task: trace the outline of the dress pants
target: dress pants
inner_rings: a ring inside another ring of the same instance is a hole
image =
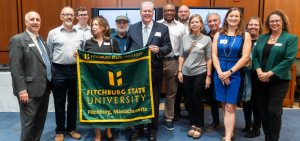
[[[173,121],[174,115],[174,107],[177,90],[178,82],[177,78],[175,78],[175,74],[177,73],[178,67],[178,60],[163,60],[163,74],[165,78],[166,88],[166,95],[165,108],[164,113],[165,111],[165,121]]]
[[[267,83],[260,81],[256,76],[254,80],[255,82],[258,106],[262,121],[263,129],[265,136],[266,141],[278,141],[279,139],[282,121],[281,117],[283,113],[283,107],[282,105],[289,88],[289,84],[290,80],[272,80],[272,79],[268,82]]]
[[[186,94],[186,98],[187,100],[186,105],[188,112],[191,126],[192,125],[196,125],[196,127],[202,127],[204,124],[204,109],[202,99],[202,97],[205,92],[205,86],[206,72],[203,73],[198,75],[190,76],[183,75],[183,82],[184,90]]]
[[[76,131],[77,104],[77,66],[75,65],[63,65],[55,64],[53,63],[53,74],[55,84],[55,88],[53,92],[55,109],[56,123],[57,126],[55,130],[57,135],[58,134],[63,134],[66,132]],[[65,107],[66,99],[68,100],[67,111],[67,126],[65,129]]]
[[[253,127],[255,127],[260,128],[261,126],[261,119],[258,106],[256,92],[255,93],[256,89],[255,91],[256,85],[255,87],[254,81],[252,81],[252,92],[251,99],[249,101],[245,102],[243,100],[243,109],[245,121],[248,122],[252,121],[252,110],[253,112]],[[251,74],[251,80],[252,80],[254,80],[256,76],[255,74]]]
[[[28,104],[24,104],[18,99],[19,104],[20,108],[21,130],[22,130],[21,134],[20,141],[39,141],[43,131],[47,114],[49,101],[50,87],[50,82],[48,82],[46,88],[44,95],[40,97],[29,99],[29,103]]]
[[[214,81],[213,81],[215,76],[213,75],[214,73],[212,72],[215,72],[215,69],[213,65],[212,64],[212,69],[211,73],[212,71],[211,83],[209,89],[207,89],[209,95],[210,101],[211,112],[213,120],[214,123],[218,124],[219,122],[219,104],[220,102],[215,99],[214,96],[213,92],[214,88]],[[218,77],[217,75],[216,77]]]
[[[148,133],[153,134],[155,134],[156,133],[158,129],[159,107],[161,94],[162,88],[162,82],[158,83],[152,83],[153,93],[154,109],[155,117],[151,119],[151,123],[147,124],[147,127]],[[144,124],[139,125],[133,126],[135,127],[134,130],[135,133],[143,133],[144,131]]]

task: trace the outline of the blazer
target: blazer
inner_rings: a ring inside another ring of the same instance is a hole
[[[152,75],[152,79],[153,83],[158,83],[162,82],[163,78],[163,57],[169,54],[172,50],[172,48],[170,40],[168,27],[166,25],[159,23],[153,21],[153,26],[147,43],[146,46],[153,45],[155,45],[159,47],[159,53],[157,54],[151,53],[151,59]],[[143,48],[142,25],[142,21],[135,24],[131,25],[128,31],[128,33],[126,45],[126,52],[132,51]]]
[[[272,48],[268,59],[265,68],[264,72],[272,71],[275,75],[269,78],[271,79],[290,80],[291,78],[291,74],[290,69],[294,62],[295,61],[298,50],[298,37],[283,30],[280,36]],[[263,50],[268,40],[271,35],[271,33],[267,33],[260,36],[256,43],[256,45],[253,50],[252,53],[253,56],[252,61],[252,71],[254,71],[258,68],[262,68],[262,64]]]
[[[9,45],[9,64],[12,78],[13,92],[15,96],[19,97],[19,92],[23,90],[27,90],[29,98],[41,97],[46,93],[50,94],[50,91],[45,93],[47,82],[48,84],[46,66],[42,57],[36,45],[34,46],[29,46],[29,44],[35,44],[29,35],[26,30],[25,32],[16,35],[11,38]],[[49,57],[50,62],[51,61],[50,54],[48,47],[44,38],[40,36],[41,41],[45,48]]]

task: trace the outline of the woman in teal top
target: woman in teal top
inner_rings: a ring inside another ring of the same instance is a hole
[[[282,104],[287,93],[289,88],[289,83],[291,78],[291,74],[290,69],[295,60],[298,50],[298,37],[287,32],[290,30],[290,24],[288,18],[284,12],[279,10],[277,10],[272,12],[267,16],[265,24],[265,28],[269,30],[269,34],[264,34],[259,37],[257,44],[252,53],[253,57],[253,62],[252,71],[257,71],[257,77],[253,80],[256,88],[257,100],[262,120],[263,129],[265,136],[265,141],[278,141],[281,127],[281,118],[283,111]]]

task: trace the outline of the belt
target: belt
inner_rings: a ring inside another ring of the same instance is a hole
[[[178,60],[178,57],[180,56],[175,56],[173,57],[165,57],[162,59],[167,60]]]
[[[70,64],[66,65],[54,63],[51,64],[54,66],[56,66],[62,68],[76,68],[77,66],[77,64]]]

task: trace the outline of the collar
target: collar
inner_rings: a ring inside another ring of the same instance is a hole
[[[68,31],[63,25],[63,24],[60,26],[60,30],[64,30],[63,29],[67,31]],[[77,32],[77,29],[73,26],[75,25],[73,25],[71,30],[69,31],[75,30],[73,31]]]
[[[153,26],[153,20],[151,20],[151,21],[148,25],[147,24],[148,28],[152,28]],[[143,30],[145,26],[146,26],[142,21],[142,28]]]
[[[170,23],[168,23],[163,17],[162,21],[163,19],[163,23],[170,24],[176,24],[177,25],[178,20],[177,22],[174,17],[174,20]]]
[[[39,35],[36,35],[31,32],[30,31],[26,29],[27,32],[32,39],[36,39]]]
[[[90,27],[87,23],[87,27],[84,29],[79,25],[79,24],[78,22],[76,26],[79,28],[79,29],[86,30],[90,30]]]
[[[128,33],[127,31],[125,35],[123,38],[120,37],[117,32],[111,35],[114,37],[117,37],[122,39],[127,37]]]

